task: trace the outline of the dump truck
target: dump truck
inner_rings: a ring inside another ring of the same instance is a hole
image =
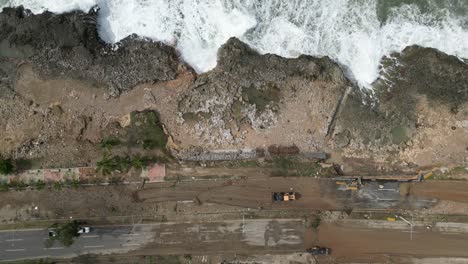
[[[294,192],[274,192],[273,191],[272,196],[273,201],[292,201],[296,200],[296,193]]]

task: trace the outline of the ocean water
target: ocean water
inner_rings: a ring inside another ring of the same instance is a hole
[[[78,9],[87,11],[97,4],[100,8],[98,23],[100,37],[107,42],[114,43],[133,33],[175,46],[180,52],[184,60],[199,72],[205,72],[216,66],[217,50],[229,38],[233,36],[238,37],[261,53],[273,53],[286,57],[296,57],[302,54],[331,57],[343,66],[347,72],[361,87],[372,88],[372,84],[379,76],[379,65],[381,57],[396,51],[401,51],[407,46],[415,44],[427,47],[432,47],[463,59],[468,59],[468,0],[0,0],[0,6],[13,6],[22,5],[36,13],[40,13],[46,10],[57,13],[65,12]]]

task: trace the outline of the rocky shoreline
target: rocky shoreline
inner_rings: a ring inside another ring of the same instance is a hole
[[[292,60],[269,54],[261,55],[240,40],[232,38],[219,49],[217,67],[207,73],[197,74],[180,59],[175,48],[132,35],[116,45],[108,45],[99,39],[95,22],[98,10],[92,10],[88,13],[76,12],[58,15],[47,12],[36,16],[20,7],[4,9],[0,16],[0,128],[0,156],[17,160],[33,160],[36,167],[85,166],[93,163],[103,155],[102,142],[111,136],[128,135],[139,124],[130,120],[133,113],[149,110],[157,113],[162,128],[168,136],[166,149],[174,155],[194,149],[207,151],[224,149],[267,148],[272,145],[295,146],[302,152],[330,152],[330,161],[344,166],[345,171],[406,171],[442,165],[468,165],[468,65],[457,58],[432,49],[412,46],[397,54],[382,58],[382,78],[374,82],[374,92],[362,90],[347,78],[340,66],[328,57],[318,58],[303,55]],[[122,153],[139,154],[156,154],[160,151],[138,147],[139,141],[135,139],[135,144],[119,148]]]

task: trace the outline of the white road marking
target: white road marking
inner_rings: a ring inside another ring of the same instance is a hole
[[[400,232],[409,233],[419,233],[421,232],[411,231],[402,231]]]
[[[121,234],[124,236],[138,236],[142,234],[136,234],[138,233],[134,234]]]
[[[44,250],[57,250],[64,249],[64,247],[53,247],[49,248],[44,248]]]
[[[439,202],[435,199],[431,200],[417,200],[420,202],[425,202],[435,203]]]
[[[25,249],[11,249],[7,250],[4,250],[10,252],[25,251]]]
[[[100,236],[97,235],[89,235],[85,236],[81,236],[84,238],[95,238]]]
[[[161,244],[180,244],[183,242],[179,242],[175,241],[177,242],[161,242]]]
[[[9,240],[4,240],[8,242],[18,241],[22,241],[25,239],[7,239]]]
[[[224,240],[205,240],[201,242],[207,243],[220,242]]]
[[[220,231],[212,230],[207,230],[205,231],[200,231],[200,233],[216,233]]]
[[[121,245],[124,246],[138,246],[142,244],[132,243],[128,243],[126,244]]]
[[[103,245],[97,245],[93,246],[84,246],[84,248],[101,248],[105,246]]]
[[[160,235],[169,235],[175,233],[173,232],[161,232]]]

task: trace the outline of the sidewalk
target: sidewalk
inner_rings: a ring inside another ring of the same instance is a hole
[[[42,181],[46,183],[78,181],[80,183],[102,183],[115,181],[117,179],[122,182],[132,182],[145,180],[148,182],[163,182],[166,175],[166,169],[165,164],[160,164],[156,163],[147,166],[140,170],[131,169],[127,172],[114,172],[108,175],[103,175],[94,167],[59,168],[55,169],[41,169],[27,170],[14,174],[7,175],[4,177],[0,177],[0,180],[7,183],[16,183],[21,182],[27,184]]]

